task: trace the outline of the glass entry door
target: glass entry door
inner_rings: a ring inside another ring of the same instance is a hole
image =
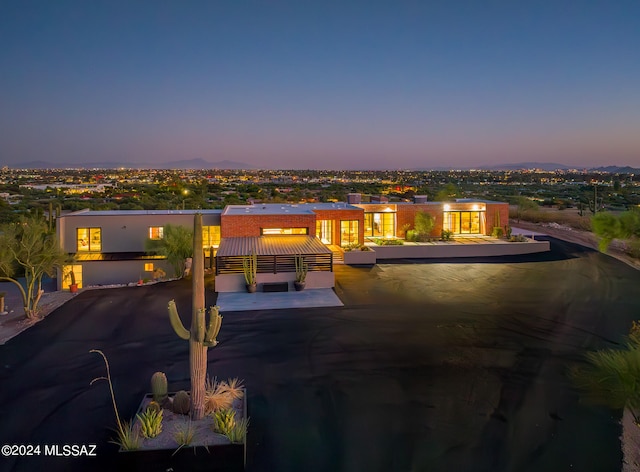
[[[328,245],[333,244],[333,227],[332,220],[317,220],[316,225],[316,235],[323,243]]]
[[[483,212],[475,211],[452,211],[448,212],[444,212],[444,229],[452,232],[455,234],[478,234],[481,232],[480,215]]]

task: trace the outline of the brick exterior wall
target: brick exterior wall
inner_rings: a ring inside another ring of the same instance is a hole
[[[414,229],[415,216],[417,212],[422,211],[429,214],[435,218],[435,223],[431,235],[433,237],[440,237],[442,232],[443,224],[443,211],[441,205],[425,204],[409,204],[405,205],[398,205],[397,210],[397,215],[396,220],[397,228],[396,232],[398,237],[404,237],[402,230],[403,226],[408,224],[410,229]]]
[[[364,236],[363,232],[364,226],[364,211],[360,209],[333,209],[329,210],[321,209],[314,209],[314,211],[318,220],[329,220],[333,221],[333,244],[340,245],[341,238],[340,231],[340,222],[348,220],[357,220],[359,223],[359,235],[358,233],[359,244],[364,244]]]
[[[486,216],[487,230],[486,234],[491,236],[496,220],[496,213],[499,214],[499,218],[500,226],[504,228],[509,225],[509,208],[508,203],[487,203],[486,208]]]
[[[254,214],[238,215],[223,215],[221,217],[221,237],[256,237],[261,235],[261,228],[308,228],[308,233],[311,237],[316,235],[316,216],[313,214],[274,214],[258,215]]]

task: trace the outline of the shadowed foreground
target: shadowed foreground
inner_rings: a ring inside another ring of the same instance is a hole
[[[235,376],[245,379],[249,394],[248,471],[552,471],[557,470],[620,471],[619,417],[604,409],[582,405],[566,377],[568,367],[580,361],[588,349],[616,346],[640,312],[640,273],[609,257],[552,239],[552,254],[483,263],[474,262],[385,264],[369,268],[337,267],[338,293],[346,306],[342,308],[225,313],[218,347],[209,351],[209,374],[224,378]],[[0,470],[31,471],[46,466],[46,470],[115,470],[116,447],[108,443],[115,423],[106,382],[89,387],[90,380],[105,373],[100,358],[88,350],[101,348],[109,358],[118,402],[123,418],[132,416],[154,370],[166,371],[171,391],[188,387],[188,348],[171,330],[166,311],[167,300],[175,298],[181,313],[189,313],[190,285],[181,281],[157,286],[85,292],[0,349],[0,444],[98,444],[98,459],[43,458],[0,458]]]

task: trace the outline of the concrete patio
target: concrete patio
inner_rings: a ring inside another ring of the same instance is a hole
[[[297,292],[258,292],[254,293],[240,292],[224,292],[218,294],[217,303],[220,307],[221,313],[237,311],[270,310],[296,308],[335,307],[343,306],[342,302],[333,290],[329,288],[323,289],[307,289]]]

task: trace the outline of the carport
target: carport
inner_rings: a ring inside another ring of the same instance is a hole
[[[308,270],[306,281],[306,288],[332,288],[334,284],[333,263],[333,253],[318,238],[310,236],[300,236],[277,235],[273,236],[227,238],[222,239],[216,255],[216,292],[236,292],[245,290],[245,283],[243,267],[243,259],[255,253],[257,261],[257,281],[259,289],[264,283],[287,283],[291,286],[295,280],[296,275],[295,256],[302,256]]]

